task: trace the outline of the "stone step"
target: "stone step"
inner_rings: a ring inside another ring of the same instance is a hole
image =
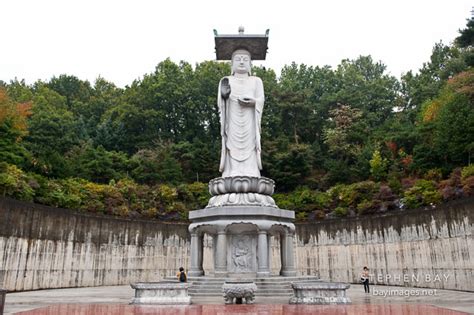
[[[269,291],[280,292],[293,292],[293,289],[287,288],[266,288],[260,289],[262,288],[257,288],[257,292],[265,292]],[[210,291],[215,292],[219,291],[220,293],[222,290],[222,288],[218,287],[220,288],[189,288],[188,291],[191,292],[205,292]]]
[[[314,279],[313,280],[318,278],[314,276],[293,276],[295,277],[272,276],[259,278],[247,277],[217,277],[207,276],[204,276],[200,277],[188,277],[188,279],[194,279],[192,280],[201,279],[207,279],[223,281],[228,280],[248,280],[265,281],[269,281],[276,280],[274,281],[289,280],[312,279]],[[176,280],[178,278],[172,277],[167,277],[164,279],[172,279]]]
[[[273,297],[271,296],[289,298],[293,295],[293,292],[255,292],[255,296],[268,296]],[[200,296],[205,297],[210,296],[214,297],[215,296],[222,296],[222,292],[201,292],[191,293],[190,291],[189,295],[192,297],[196,296]]]
[[[284,287],[291,288],[291,284],[289,283],[280,283],[276,284],[270,283],[256,283],[257,287]],[[224,286],[224,283],[189,283],[189,286],[192,287],[200,287],[217,286],[222,287],[223,284]]]
[[[221,297],[223,293],[221,288],[226,281],[253,281],[257,286],[257,290],[254,294],[258,297],[280,297],[284,299],[290,298],[293,294],[293,290],[290,283],[294,282],[321,281],[313,276],[282,277],[278,276],[274,276],[262,278],[231,278],[204,276],[206,277],[189,277],[187,281],[191,284],[188,291],[190,296],[199,297],[211,296],[216,297]],[[169,277],[164,280],[178,281],[173,277]]]
[[[257,288],[266,289],[270,288],[281,289],[292,289],[291,285],[287,284],[278,285],[266,284],[259,284],[258,283]],[[223,284],[212,284],[214,285],[206,284],[190,284],[190,289],[212,288],[222,288]]]
[[[201,278],[188,278],[188,282],[199,283],[223,283],[227,281],[251,281],[257,284],[262,283],[285,283],[298,282],[313,281],[317,281],[320,279],[314,278],[295,278],[287,279],[283,278],[271,279],[267,278],[263,279],[223,279]]]
[[[202,286],[198,286],[200,287],[190,287],[188,290],[195,292],[195,291],[206,290],[222,290],[222,286],[206,286],[208,287]],[[265,287],[257,287],[258,290],[284,290],[289,291],[294,290],[290,287],[280,287],[282,286],[276,287],[271,286],[267,286]]]
[[[208,281],[189,281],[188,283],[191,285],[212,285],[223,284],[226,282]],[[286,281],[276,282],[257,282],[251,281],[257,285],[291,285],[291,282]],[[310,281],[294,281],[297,282],[312,282]]]
[[[293,289],[275,289],[271,288],[273,289],[257,289],[257,292],[273,292],[278,293],[278,292],[282,293],[286,292],[287,293],[292,293],[293,291]],[[217,292],[222,293],[222,289],[216,289],[212,288],[214,289],[206,289],[192,290],[190,289],[187,291],[191,293],[189,294],[204,292]]]

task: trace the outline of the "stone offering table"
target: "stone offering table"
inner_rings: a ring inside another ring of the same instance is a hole
[[[131,284],[131,286],[135,291],[135,296],[130,304],[157,304],[174,305],[179,304],[186,305],[191,304],[191,298],[188,294],[189,283],[182,283],[174,281],[165,281],[161,282],[137,283]]]
[[[298,282],[296,283],[292,283],[294,294],[290,299],[289,303],[292,304],[349,304],[351,303],[350,299],[346,296],[346,291],[350,286],[349,284],[341,283],[315,282]]]
[[[245,300],[245,304],[253,304],[255,297],[255,292],[257,291],[257,287],[255,283],[250,281],[229,281],[225,282],[222,288],[225,301],[225,304],[233,304],[234,298],[236,304],[242,304]]]

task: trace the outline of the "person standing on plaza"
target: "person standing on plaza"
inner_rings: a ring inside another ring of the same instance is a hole
[[[367,266],[364,266],[363,270],[361,274],[361,281],[364,285],[364,289],[365,293],[370,293],[369,284],[369,270]]]

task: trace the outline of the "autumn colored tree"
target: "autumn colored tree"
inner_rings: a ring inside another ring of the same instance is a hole
[[[25,166],[26,161],[30,157],[21,140],[27,135],[27,120],[31,113],[31,102],[17,103],[11,100],[5,88],[0,88],[0,161],[9,163],[21,166]]]

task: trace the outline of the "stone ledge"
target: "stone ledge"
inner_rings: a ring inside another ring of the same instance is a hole
[[[263,216],[279,218],[292,220],[296,217],[294,211],[286,210],[272,207],[256,206],[226,206],[222,207],[218,207],[208,208],[199,210],[189,211],[189,220],[208,219],[212,217],[238,217],[255,216],[259,217]]]
[[[208,204],[205,208],[212,208],[230,206],[250,206],[269,207],[278,208],[274,200],[271,196],[250,192],[245,193],[229,193],[218,195],[211,197]]]

